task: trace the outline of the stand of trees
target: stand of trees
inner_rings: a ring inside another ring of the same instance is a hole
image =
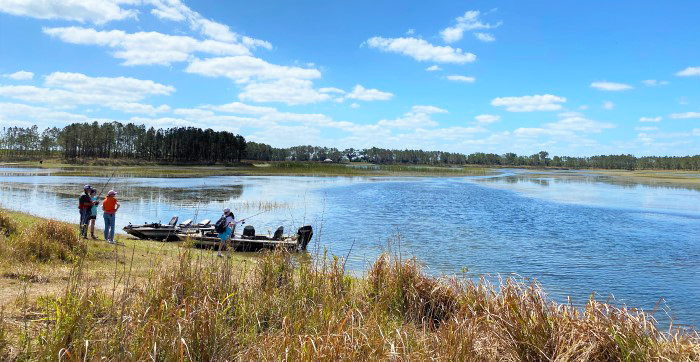
[[[549,156],[549,152],[543,151],[528,156],[506,153],[502,155],[489,153],[473,153],[468,155],[448,152],[415,150],[396,150],[376,148],[357,150],[352,148],[341,150],[334,148],[311,146],[298,146],[287,148],[276,148],[266,144],[246,141],[242,136],[223,131],[206,130],[190,127],[179,127],[164,129],[156,129],[130,123],[125,125],[117,122],[99,124],[95,123],[75,123],[61,129],[54,127],[39,132],[38,126],[1,128],[0,133],[0,159],[38,159],[57,155],[69,159],[98,158],[132,159],[159,162],[214,163],[239,162],[243,159],[258,161],[318,161],[349,162],[360,161],[382,164],[458,165],[560,167],[571,168],[696,170],[700,170],[700,155],[679,157],[636,157],[632,155],[602,155],[589,157]]]

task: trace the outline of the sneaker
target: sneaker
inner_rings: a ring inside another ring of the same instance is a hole
[[[108,243],[112,244],[116,244],[114,240],[109,240]]]

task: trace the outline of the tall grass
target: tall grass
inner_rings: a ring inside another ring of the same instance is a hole
[[[84,256],[87,251],[86,245],[80,241],[76,228],[71,224],[50,220],[44,220],[30,227],[18,228],[17,224],[5,213],[0,210],[0,231],[2,235],[0,239],[0,252],[4,258],[10,257],[17,261],[37,261],[44,262],[54,259],[65,261],[70,261],[77,257]]]
[[[322,258],[315,262],[279,251],[266,254],[250,267],[234,269],[228,259],[218,260],[183,250],[176,265],[154,272],[144,281],[134,284],[126,266],[118,270],[122,282],[109,289],[97,288],[82,270],[82,263],[75,262],[68,285],[62,295],[42,300],[44,319],[34,328],[27,329],[23,338],[30,341],[13,358],[27,357],[33,360],[77,361],[106,359],[116,361],[158,360],[165,361],[282,360],[295,361],[328,360],[549,361],[601,361],[700,360],[700,346],[697,335],[680,332],[662,333],[656,327],[652,319],[644,314],[590,300],[584,309],[549,302],[538,284],[523,284],[509,278],[497,286],[458,278],[434,278],[424,275],[415,260],[401,261],[386,255],[377,259],[364,278],[355,278],[345,274],[342,258]]]

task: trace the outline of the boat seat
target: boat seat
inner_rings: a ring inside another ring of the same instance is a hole
[[[205,226],[209,225],[211,221],[209,219],[205,219],[201,221],[200,221],[198,225],[201,226]]]
[[[272,239],[275,240],[281,240],[283,235],[284,229],[284,228],[285,227],[281,226],[277,228],[273,235]]]
[[[192,219],[187,219],[189,220],[185,220],[181,225],[180,223],[180,227],[189,227],[192,223]]]
[[[177,225],[178,217],[179,216],[173,216],[168,224],[169,226],[173,226]]]

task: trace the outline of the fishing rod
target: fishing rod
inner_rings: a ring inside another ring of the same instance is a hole
[[[103,186],[100,192],[97,197],[98,201],[100,199],[101,195],[104,191],[107,186],[110,182],[114,175],[115,175],[116,171],[112,173],[112,174],[107,181]]]
[[[259,215],[267,212],[271,210],[266,210],[261,212],[260,212],[251,216],[249,216],[243,219],[237,221],[241,222],[239,223],[244,223],[245,221],[246,220]]]

